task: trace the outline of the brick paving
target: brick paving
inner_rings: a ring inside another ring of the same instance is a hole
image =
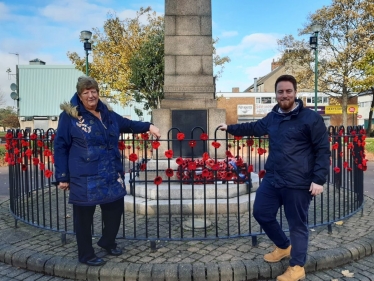
[[[272,280],[284,271],[288,264],[287,260],[278,263],[270,264],[263,261],[263,254],[272,250],[272,244],[266,236],[258,236],[258,245],[253,248],[251,237],[214,240],[188,241],[156,241],[156,251],[151,250],[149,241],[140,241],[119,239],[118,244],[125,252],[119,257],[109,256],[96,245],[97,238],[92,239],[97,255],[108,261],[103,267],[89,267],[77,262],[75,237],[68,234],[66,244],[62,244],[60,234],[38,228],[19,222],[16,229],[14,219],[9,212],[9,201],[4,197],[0,197],[0,203],[0,268],[0,280],[144,280],[223,280]],[[334,279],[343,280],[374,280],[374,272],[372,268],[374,247],[374,229],[373,214],[374,202],[373,198],[365,197],[364,209],[351,217],[344,220],[342,225],[334,225],[330,235],[326,226],[318,227],[311,229],[308,261],[306,265],[307,275],[307,280],[330,280]],[[344,277],[341,273],[345,268],[356,274],[353,278]]]

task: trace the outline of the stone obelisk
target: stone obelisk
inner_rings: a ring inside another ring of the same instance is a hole
[[[162,139],[168,138],[167,133],[170,128],[177,127],[186,134],[186,138],[190,138],[189,133],[193,127],[199,126],[203,128],[212,139],[216,126],[226,120],[225,110],[216,108],[216,101],[214,97],[215,89],[213,79],[212,13],[211,0],[165,0],[165,63],[164,98],[161,102],[161,108],[153,111],[153,122],[161,129]],[[194,138],[199,139],[199,133]],[[174,142],[173,146],[178,145]]]

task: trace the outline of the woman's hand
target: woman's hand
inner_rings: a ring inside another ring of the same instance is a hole
[[[58,184],[58,188],[64,190],[68,190],[70,189],[69,184],[68,182],[61,182]]]
[[[158,127],[157,127],[152,124],[151,124],[149,128],[149,131],[155,138],[159,139],[161,136],[160,132]]]

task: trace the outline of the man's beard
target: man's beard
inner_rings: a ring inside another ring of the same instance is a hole
[[[295,102],[295,99],[294,98],[290,98],[288,99],[284,99],[278,102],[279,107],[283,110],[282,111],[288,112],[292,110],[294,106]]]

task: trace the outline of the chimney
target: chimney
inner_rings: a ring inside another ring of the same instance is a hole
[[[271,64],[271,71],[272,71],[279,67],[281,64],[280,62],[275,62],[273,58],[273,62]]]
[[[253,92],[258,92],[257,83],[257,78],[254,78],[254,85]]]
[[[233,87],[232,90],[233,93],[239,93],[239,87]]]

